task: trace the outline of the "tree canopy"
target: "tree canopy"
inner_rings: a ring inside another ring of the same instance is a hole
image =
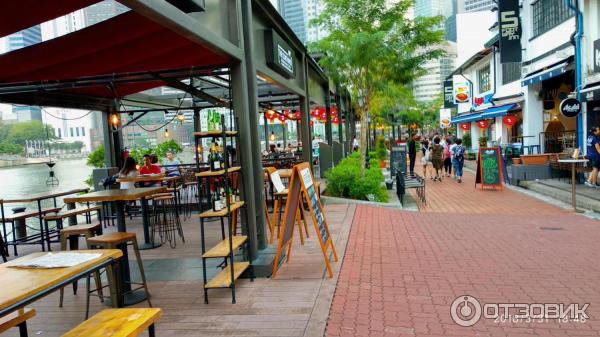
[[[444,52],[438,47],[443,38],[443,31],[439,30],[442,17],[409,19],[407,12],[413,4],[413,0],[402,0],[388,5],[385,0],[324,0],[324,12],[311,24],[321,26],[329,31],[329,36],[309,46],[312,51],[324,53],[320,63],[331,78],[349,90],[357,115],[361,120],[362,130],[366,130],[366,122],[369,118],[373,101],[378,94],[383,95],[391,87],[405,86],[424,73],[422,66],[428,61],[442,56]],[[367,132],[362,131],[361,136],[361,148],[365,149],[367,141]],[[365,151],[362,151],[361,162],[365,164]]]

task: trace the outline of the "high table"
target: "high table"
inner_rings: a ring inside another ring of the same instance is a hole
[[[581,212],[583,211],[577,209],[576,202],[576,164],[581,163],[586,163],[590,160],[586,159],[560,159],[559,158],[558,163],[571,163],[572,179],[572,204],[574,212]]]
[[[53,203],[55,208],[57,208],[56,198],[72,194],[80,193],[89,191],[89,188],[80,188],[71,190],[52,193],[47,193],[33,194],[26,197],[21,198],[5,199],[0,202],[0,213],[1,220],[4,220],[5,215],[4,204],[15,203],[26,203],[37,202],[39,223],[40,227],[42,251],[45,251],[45,247],[43,237],[44,228],[43,223],[43,214],[41,202],[47,199],[53,199]]]
[[[141,200],[145,244],[140,246],[140,249],[144,248],[146,249],[158,246],[150,241],[149,228],[148,202],[146,198],[152,195],[166,191],[166,187],[149,187],[147,188],[139,188],[120,190],[122,189],[115,189],[98,191],[74,197],[64,198],[65,203],[88,202],[114,202],[117,216],[117,227],[119,232],[126,232],[126,228],[124,206],[127,201]],[[122,247],[123,255],[123,260],[121,264],[121,278],[123,286],[125,292],[131,292],[131,287],[129,283],[131,278],[127,251],[127,247]],[[126,294],[124,301],[125,305],[135,304],[147,299],[144,291]]]
[[[17,268],[9,266],[20,261],[36,258],[47,253],[34,253],[0,265],[0,317],[10,313],[21,308],[102,268],[107,268],[111,293],[111,300],[114,307],[122,306],[116,281],[111,275],[115,275],[114,270],[118,260],[123,255],[120,249],[107,249],[105,250],[85,250],[71,251],[71,253],[102,253],[100,257],[72,267],[44,269],[38,268]]]
[[[135,183],[140,182],[149,182],[160,181],[170,183],[177,180],[181,179],[181,177],[179,176],[173,176],[155,175],[157,176],[149,175],[142,175],[144,176],[128,177],[118,178],[116,181],[120,183],[123,182],[131,182]]]

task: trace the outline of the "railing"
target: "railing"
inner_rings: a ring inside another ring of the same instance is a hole
[[[559,153],[574,149],[576,145],[576,141],[577,137],[576,131],[557,131],[555,132],[541,132],[539,135],[539,143],[542,147],[542,153]]]

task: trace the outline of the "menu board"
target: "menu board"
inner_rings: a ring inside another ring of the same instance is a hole
[[[330,279],[334,276],[330,266],[328,253],[330,249],[336,262],[338,258],[331,237],[325,214],[315,187],[314,179],[310,170],[310,164],[305,162],[294,166],[291,173],[282,226],[275,258],[272,277],[274,278],[279,267],[280,258],[282,257],[283,250],[287,248],[287,261],[289,261],[296,218],[298,210],[299,202],[303,202],[302,195],[308,206],[308,210],[311,216],[324,258]]]
[[[476,184],[480,183],[482,188],[487,187],[498,187],[502,188],[502,159],[500,151],[500,148],[480,148],[478,158]]]
[[[391,175],[396,176],[397,174],[401,174],[406,173],[406,159],[407,149],[406,145],[402,144],[399,146],[395,146],[391,148],[390,159]]]

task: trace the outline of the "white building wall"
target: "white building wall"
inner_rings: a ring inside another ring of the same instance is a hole
[[[475,13],[465,13],[457,14],[457,52],[456,65],[459,66],[469,59],[470,57],[484,48],[484,44],[491,39],[495,34],[489,31],[489,29],[496,21],[497,12],[477,12]]]
[[[83,110],[52,108],[45,108],[42,112],[42,122],[50,127],[54,130],[54,136],[65,142],[72,143],[76,141],[80,141],[84,143],[85,146],[83,150],[85,152],[90,152],[92,149],[91,143],[92,115],[89,111]]]

